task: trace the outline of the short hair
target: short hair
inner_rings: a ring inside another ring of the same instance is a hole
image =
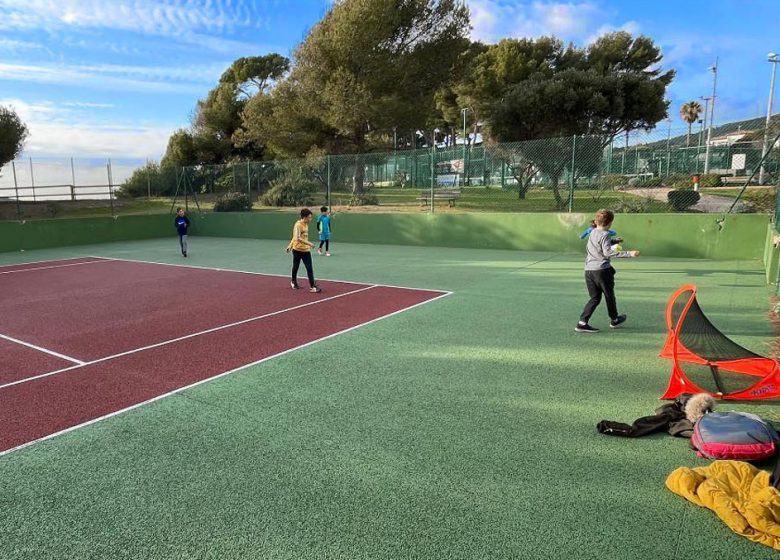
[[[614,220],[614,214],[612,211],[605,209],[599,209],[596,213],[594,219],[595,224],[599,226],[607,226],[611,225]]]
[[[321,212],[326,212],[328,210],[327,206],[322,206],[320,209]]]
[[[305,208],[300,211],[300,216],[302,219],[312,215],[312,213],[309,209]]]
[[[177,212],[180,211],[184,210],[183,209],[182,207],[178,207],[177,210]]]

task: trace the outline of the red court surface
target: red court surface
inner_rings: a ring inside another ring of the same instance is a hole
[[[34,442],[137,406],[179,390],[444,296],[445,292],[322,280],[320,294],[291,290],[286,277],[112,259],[86,258],[0,267],[0,423],[0,456]]]

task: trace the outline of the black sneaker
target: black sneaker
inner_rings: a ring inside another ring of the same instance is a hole
[[[291,280],[290,285],[293,290],[295,290],[299,289],[299,287],[297,283]]]
[[[623,323],[627,320],[627,316],[624,314],[620,315],[618,315],[618,317],[610,322],[609,326],[614,329],[615,328],[620,328],[620,325]]]
[[[588,324],[578,323],[575,328],[576,333],[577,332],[588,333],[594,333],[599,332],[599,329],[591,326]]]
[[[319,293],[322,291],[317,285],[313,286],[309,289],[309,292],[314,293]]]
[[[184,252],[183,255],[186,259],[188,255],[187,256],[187,252]]]

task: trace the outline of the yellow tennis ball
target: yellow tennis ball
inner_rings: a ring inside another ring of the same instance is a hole
[[[612,246],[613,251],[614,251],[618,252],[623,250],[622,246],[620,244],[616,244]]]

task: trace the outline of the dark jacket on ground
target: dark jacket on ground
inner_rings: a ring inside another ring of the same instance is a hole
[[[606,420],[599,422],[597,426],[598,432],[608,435],[627,437],[640,437],[664,430],[668,431],[670,435],[690,438],[693,431],[694,424],[686,418],[685,405],[692,395],[682,394],[673,402],[659,407],[654,415],[640,418],[634,421],[632,425]]]

